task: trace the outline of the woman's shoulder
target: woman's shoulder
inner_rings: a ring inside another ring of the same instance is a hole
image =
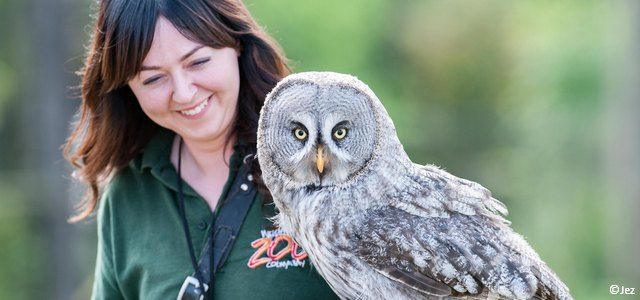
[[[145,181],[143,177],[145,176],[136,165],[139,164],[140,157],[135,157],[129,164],[115,172],[107,182],[104,188],[103,194],[102,196],[103,200],[112,201],[112,199],[118,199],[125,198],[132,195],[132,192],[135,192],[140,184]]]
[[[139,172],[132,165],[135,159],[131,163],[113,174],[104,187],[100,198],[100,202],[98,210],[98,220],[110,219],[115,217],[119,219],[129,214],[129,212],[138,211],[136,207],[147,199],[142,191],[144,191],[147,180],[144,180],[145,174]]]

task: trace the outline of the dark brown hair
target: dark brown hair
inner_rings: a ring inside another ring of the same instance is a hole
[[[150,49],[157,19],[162,16],[169,20],[184,36],[194,41],[214,48],[231,47],[239,51],[240,89],[236,116],[233,132],[238,139],[248,142],[246,152],[255,149],[258,118],[265,96],[279,80],[290,72],[286,60],[279,47],[257,24],[240,0],[101,0],[99,6],[84,68],[80,69],[82,102],[74,128],[64,148],[65,156],[77,169],[74,177],[88,184],[89,188],[75,215],[69,220],[75,222],[86,218],[96,210],[100,196],[100,187],[112,173],[121,169],[143,149],[159,126],[149,119],[142,110],[127,83],[139,72],[144,58]],[[269,197],[268,191],[260,179],[259,164],[254,160],[252,167],[259,189]]]

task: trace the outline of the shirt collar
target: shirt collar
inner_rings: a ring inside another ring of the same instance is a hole
[[[172,144],[176,133],[163,128],[160,128],[153,136],[144,149],[141,158],[138,170],[141,172],[147,169],[151,169],[167,165],[171,165],[170,156]]]
[[[132,162],[134,168],[141,173],[148,171],[165,185],[175,191],[177,191],[177,171],[172,164],[170,158],[171,148],[176,134],[168,129],[160,128],[153,136],[144,149],[141,155]],[[230,176],[234,176],[242,163],[244,153],[240,153],[240,149],[248,143],[238,140],[233,148],[233,153],[230,159]],[[186,195],[195,196],[199,195],[187,184],[183,184],[183,191]]]

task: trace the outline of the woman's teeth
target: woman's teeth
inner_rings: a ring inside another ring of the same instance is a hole
[[[192,109],[188,110],[180,111],[180,113],[181,113],[188,116],[192,116],[197,114],[201,112],[207,105],[210,100],[210,98],[208,98],[206,99],[196,107]]]

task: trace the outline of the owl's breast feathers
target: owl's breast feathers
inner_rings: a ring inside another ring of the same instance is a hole
[[[524,239],[510,228],[508,222],[499,214],[507,214],[504,205],[492,197],[488,190],[476,183],[458,178],[435,167],[416,165],[416,172],[408,176],[410,182],[407,189],[390,196],[389,205],[367,209],[354,231],[352,243],[356,255],[376,271],[399,284],[430,295],[447,296],[491,295],[514,299],[571,299],[568,289],[537,255]]]

